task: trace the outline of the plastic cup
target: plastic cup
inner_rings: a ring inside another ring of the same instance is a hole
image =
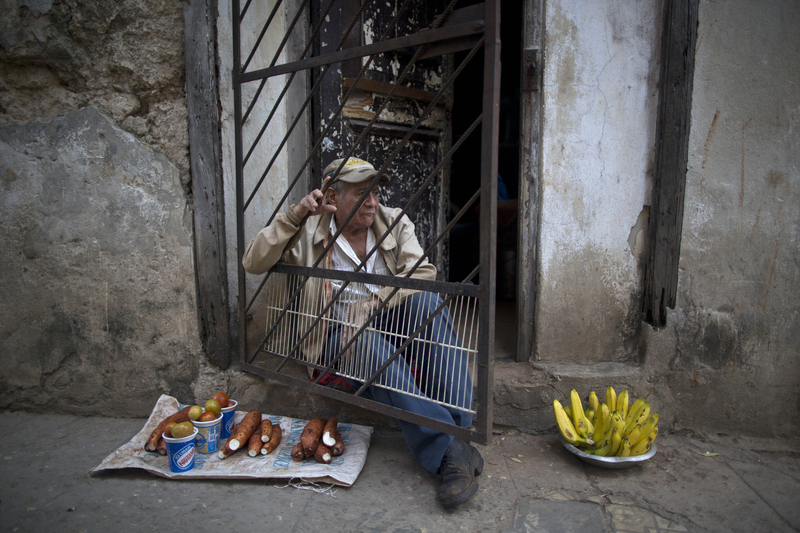
[[[198,431],[195,441],[195,445],[198,453],[213,453],[219,449],[220,438],[222,425],[222,413],[216,419],[207,422],[195,421],[192,422],[195,427]]]
[[[170,471],[178,473],[190,471],[194,466],[195,454],[195,439],[199,429],[195,427],[193,433],[185,437],[177,438],[167,437],[164,433],[162,436],[166,442],[167,454]]]
[[[235,409],[239,403],[234,400],[229,400],[229,405],[221,409],[221,413],[223,417],[222,426],[221,439],[227,439],[231,433],[234,425]]]

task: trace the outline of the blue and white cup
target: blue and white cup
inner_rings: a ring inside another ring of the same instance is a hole
[[[237,401],[229,399],[228,405],[220,410],[223,417],[221,439],[227,439],[230,435],[234,426],[235,410],[238,404]]]
[[[216,452],[219,448],[223,417],[221,413],[216,419],[207,422],[195,421],[191,421],[198,431],[195,441],[195,446],[198,453],[206,454]]]
[[[162,436],[166,442],[167,454],[170,471],[177,473],[186,472],[190,470],[194,467],[195,451],[195,439],[199,429],[195,428],[193,433],[185,437],[177,438],[168,437],[165,433]]]

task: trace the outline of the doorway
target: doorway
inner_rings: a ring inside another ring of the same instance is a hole
[[[497,239],[495,325],[495,360],[517,360],[517,272],[518,250],[518,205],[520,173],[521,60],[523,27],[522,3],[505,1],[501,5],[501,74],[498,153]],[[459,281],[478,264],[481,243],[478,228],[478,210],[473,210],[451,230],[449,252],[449,281]],[[452,162],[451,179],[451,214],[457,212],[477,187],[480,180],[480,158],[482,142],[480,135],[473,135],[465,140],[464,148]],[[481,106],[482,84],[475,81],[482,79],[482,50],[455,83],[452,116],[453,143],[458,141],[470,124],[471,110]],[[457,52],[455,56],[455,64],[459,64],[467,52]],[[464,1],[463,6],[479,4],[477,0]]]
[[[233,1],[232,16],[237,238],[239,278],[240,365],[244,371],[469,440],[487,443],[492,425],[492,359],[494,346],[497,139],[500,102],[500,2],[487,0],[481,9],[449,12],[457,2],[451,0],[440,16],[424,17],[396,12],[389,25],[372,23],[383,10],[383,2],[340,2],[338,11],[311,13],[311,24],[300,40],[307,44],[278,64],[288,37],[303,16],[304,2],[298,7],[283,42],[264,40],[265,52],[256,54],[273,18]],[[326,231],[329,238],[311,239],[314,253],[274,255],[278,262],[244,271],[242,260],[246,243],[282,214],[289,199],[307,189],[304,182],[320,184],[325,163],[335,157],[345,162],[367,139],[371,145],[365,155],[380,166],[349,218],[383,175],[393,174],[393,186],[386,189],[387,202],[402,204],[391,210],[363,261],[351,271],[328,269],[325,261],[341,230],[331,233],[329,221],[308,216],[299,223],[314,238]],[[479,263],[462,282],[451,283],[436,276],[413,276],[436,260],[435,250],[447,239],[450,225],[430,232],[419,223],[416,231],[407,213],[429,215],[446,206],[448,166],[462,145],[457,141],[450,144],[448,93],[464,71],[439,69],[433,60],[469,48],[464,65],[481,50],[487,50],[475,79],[484,91],[477,105],[466,111],[473,120],[463,139],[478,131],[484,141],[478,143],[480,177],[469,182],[475,189],[463,212],[480,202],[479,231],[484,237]],[[431,319],[446,312],[463,318],[463,327],[454,322],[455,331],[469,331],[471,336],[446,350],[459,360],[446,368],[462,368],[455,386],[448,389],[463,391],[457,399],[434,380],[422,380],[425,391],[412,379],[404,380],[402,388],[387,379],[393,362],[403,357],[410,377],[416,367],[422,375],[441,370],[422,349],[420,359],[411,347],[419,345]],[[389,359],[379,366],[369,350],[353,360],[351,346],[378,328],[384,312],[399,308],[411,293],[432,293],[439,303],[425,322],[404,332]],[[475,414],[472,428],[464,428],[373,400],[363,393],[371,386],[388,388]],[[349,284],[366,284],[377,297],[376,308],[354,323],[348,314],[336,314]],[[366,261],[378,252],[396,267],[395,275],[367,271]],[[341,390],[324,381],[328,376],[349,378],[362,383],[358,390]],[[346,342],[328,341],[330,325],[354,330]],[[299,99],[284,106],[282,99],[295,79]],[[417,0],[403,4],[427,14],[432,4]],[[286,107],[285,130],[270,122]],[[350,30],[358,28],[355,46],[345,47]],[[404,161],[416,171],[425,170],[423,177],[402,170]],[[412,20],[416,27],[398,29],[395,23]],[[304,137],[297,124],[311,125],[311,135]],[[426,146],[427,155],[415,155],[415,143]],[[347,63],[353,59],[358,69],[351,78]],[[379,39],[365,29],[381,26]],[[425,202],[427,192],[435,192],[436,201]],[[407,242],[408,253],[393,252]],[[289,140],[299,131],[300,140],[294,145]],[[294,168],[281,157],[299,162]]]

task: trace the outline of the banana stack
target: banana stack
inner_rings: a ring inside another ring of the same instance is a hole
[[[585,410],[579,395],[574,388],[570,394],[570,405],[565,407],[556,399],[553,404],[555,417],[560,434],[565,440],[585,453],[608,457],[615,456],[624,457],[641,455],[650,450],[658,432],[658,414],[651,411],[651,406],[643,398],[639,398],[629,405],[629,392],[623,389],[618,396],[612,386],[605,390],[605,402],[601,404],[595,391],[591,391],[588,400],[588,406]]]

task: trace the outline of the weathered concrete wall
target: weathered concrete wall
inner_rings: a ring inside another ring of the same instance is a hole
[[[708,427],[732,433],[744,432],[756,435],[797,435],[800,430],[800,308],[797,297],[800,292],[800,142],[798,127],[800,104],[800,5],[790,0],[770,2],[738,0],[726,3],[701,1],[691,126],[690,154],[680,264],[678,302],[663,331],[648,333],[648,355],[661,364],[675,403],[676,425],[684,427]]]
[[[555,0],[546,2],[542,148],[539,278],[535,332],[536,343],[534,360],[569,362],[634,361],[639,359],[641,242],[646,234],[646,208],[651,180],[660,43],[661,3],[628,0],[602,1]]]
[[[181,189],[178,169],[163,156],[147,150],[139,141],[113,124],[95,108],[89,107],[46,122],[0,127],[0,145],[2,252],[0,259],[0,355],[0,408],[42,407],[82,413],[146,414],[162,391],[189,397],[200,366],[190,215]]]
[[[647,225],[660,28],[660,1],[644,4],[548,2],[543,150],[540,291],[537,303],[537,356],[542,362],[561,363],[541,366],[563,383],[594,388],[614,383],[649,397],[659,406],[664,426],[771,436],[797,435],[800,430],[800,337],[798,325],[800,190],[800,140],[796,126],[800,104],[800,6],[790,1],[768,3],[739,0],[723,3],[704,1],[700,3],[690,143],[677,304],[660,332],[639,323],[640,261]],[[637,363],[609,368],[600,361]]]
[[[183,20],[180,2],[139,0],[89,2],[12,0],[3,2],[3,18],[0,27],[0,183],[2,236],[0,258],[0,407],[45,409],[84,413],[143,416],[163,391],[189,400],[195,389],[218,379],[208,371],[199,343],[195,296],[186,104],[184,97]]]

